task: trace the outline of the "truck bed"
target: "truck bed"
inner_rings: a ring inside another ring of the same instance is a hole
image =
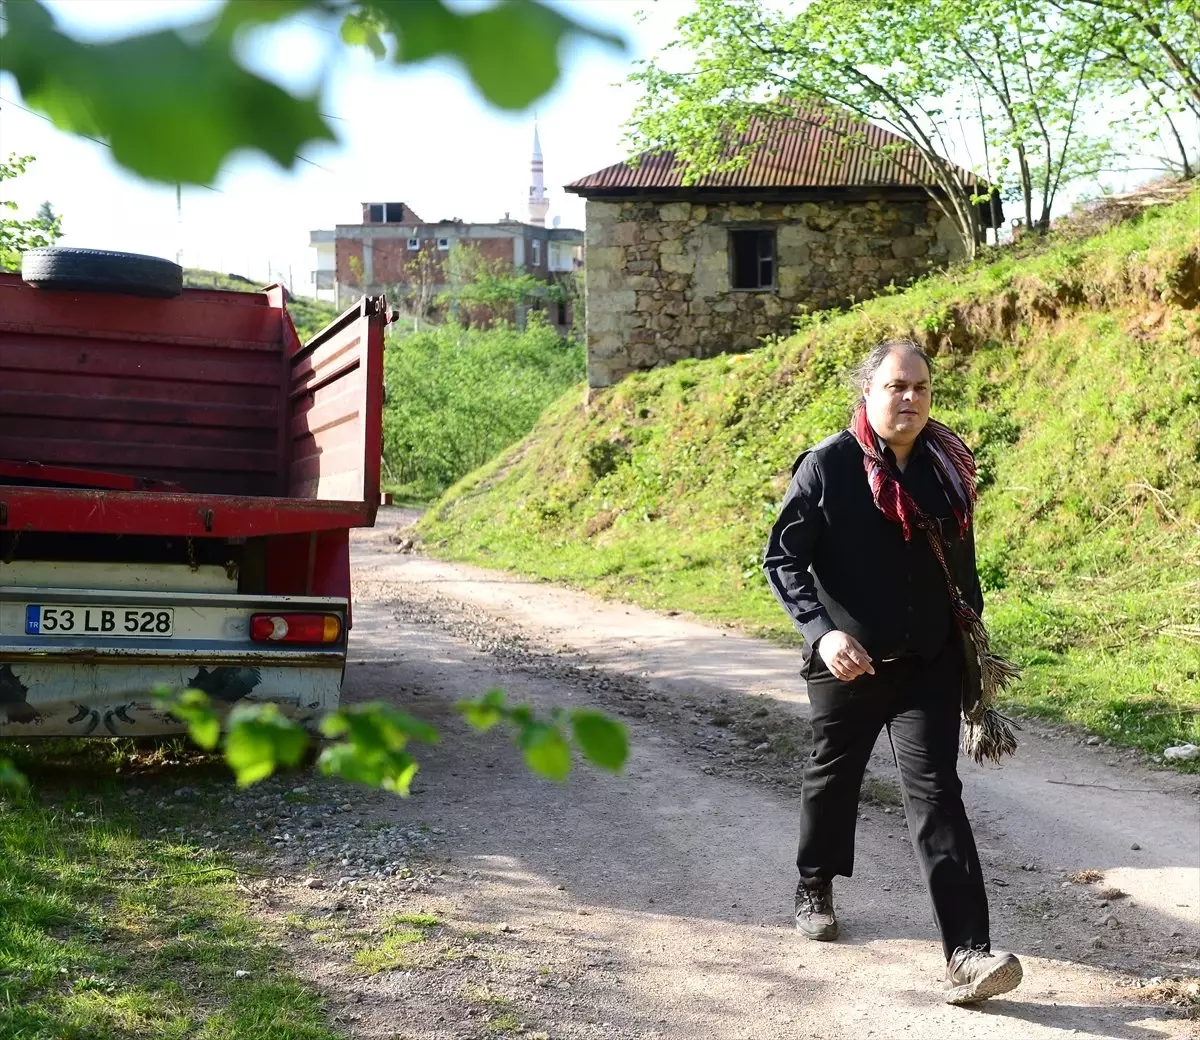
[[[378,505],[381,438],[383,331],[388,319],[383,298],[365,298],[307,343],[300,345],[277,286],[256,294],[187,289],[178,299],[156,300],[105,294],[32,289],[14,275],[0,275],[0,459],[15,463],[38,463],[57,472],[97,472],[97,487],[49,486],[20,464],[0,471],[0,531],[48,531],[236,538],[371,525]],[[155,488],[121,491],[111,483],[114,472]]]

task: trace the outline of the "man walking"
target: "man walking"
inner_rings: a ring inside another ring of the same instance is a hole
[[[929,359],[912,341],[892,340],[877,346],[859,368],[855,379],[861,395],[849,427],[801,455],[766,550],[764,569],[772,589],[806,640],[804,662],[814,743],[803,779],[796,901],[796,927],[811,940],[831,941],[839,934],[831,887],[835,875],[852,875],[858,800],[865,767],[881,727],[887,727],[898,769],[910,834],[928,886],[947,961],[947,1002],[963,1005],[1010,991],[1020,983],[1023,971],[1015,955],[990,950],[988,907],[977,851],[962,800],[957,761],[965,685],[978,684],[980,665],[987,671],[986,640],[977,658],[963,632],[981,632],[982,593],[976,576],[973,539],[974,465],[968,449],[949,429],[929,418],[932,379]]]

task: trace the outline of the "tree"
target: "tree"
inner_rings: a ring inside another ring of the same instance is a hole
[[[1177,120],[1184,114],[1200,122],[1200,0],[1047,0],[1048,6],[1057,14],[1064,30],[1076,42],[1087,38],[1096,53],[1098,68],[1109,96],[1124,97],[1141,90],[1152,135],[1165,126],[1179,155],[1178,168],[1185,178],[1195,176],[1196,170]]]
[[[33,220],[23,220],[0,216],[0,270],[19,271],[21,266],[21,255],[28,250],[52,245],[62,236],[61,219],[50,211],[49,203],[44,203]],[[6,162],[0,162],[0,182],[22,175],[35,157],[10,154]],[[18,207],[14,201],[0,199],[0,211],[16,211]]]
[[[1109,140],[1083,134],[1079,124],[1099,84],[1095,33],[1065,34],[1047,5],[1023,0],[930,0],[912,7],[923,15],[919,30],[922,60],[943,62],[942,78],[947,90],[959,96],[959,112],[968,119],[977,113],[988,180],[1023,202],[1025,226],[1046,232],[1055,199],[1063,184],[1097,173],[1105,157],[1112,152]],[[1016,166],[1016,184],[1011,183],[1010,168]],[[999,152],[995,166],[991,160],[992,152]]]
[[[450,253],[447,265],[447,289],[439,295],[438,302],[457,311],[463,308],[474,308],[483,311],[485,326],[497,318],[514,321],[516,307],[530,299],[546,296],[550,288],[544,282],[508,261],[484,257],[478,246],[456,244]]]
[[[1141,0],[910,0],[817,0],[797,11],[782,11],[762,0],[697,0],[695,10],[679,19],[678,34],[666,51],[691,50],[694,59],[690,70],[672,71],[668,56],[643,63],[632,78],[644,91],[630,124],[629,142],[638,150],[672,149],[686,168],[689,183],[706,174],[736,168],[747,160],[755,142],[731,156],[730,142],[744,139],[754,119],[795,118],[798,112],[853,114],[857,124],[840,135],[839,143],[855,146],[868,122],[886,127],[908,144],[882,150],[878,158],[917,175],[946,216],[953,222],[969,256],[982,236],[977,204],[1002,192],[1022,201],[1028,225],[1045,231],[1056,198],[1065,183],[1097,172],[1112,149],[1110,139],[1081,133],[1084,116],[1093,112],[1102,87],[1100,33],[1094,26],[1069,28],[1052,3],[1131,5]],[[984,188],[973,189],[953,155],[965,129],[983,144]],[[820,117],[825,132],[834,130],[828,119]]]
[[[912,60],[920,41],[909,7],[895,1],[861,6],[856,0],[816,0],[799,14],[780,12],[757,0],[697,0],[695,10],[679,19],[678,34],[666,50],[690,49],[695,55],[694,67],[686,72],[671,72],[668,61],[645,61],[631,78],[644,89],[630,124],[630,142],[639,150],[671,149],[686,167],[689,183],[704,174],[737,168],[748,160],[754,141],[730,155],[729,142],[745,135],[754,119],[794,118],[812,107],[853,117],[852,129],[838,135],[846,146],[861,143],[867,123],[882,124],[909,143],[909,147],[888,149],[879,157],[896,163],[923,182],[932,181],[931,197],[958,231],[967,255],[972,255],[981,237],[981,224],[970,186],[964,182],[961,168],[947,157],[951,122],[939,100],[945,85],[936,64]]]
[[[427,317],[434,303],[438,287],[444,280],[443,266],[437,252],[423,246],[414,258],[404,265],[406,279],[405,283],[396,287],[396,294],[412,317],[414,332],[419,330],[421,320]]]
[[[0,39],[0,69],[14,76],[25,103],[67,132],[106,140],[117,163],[146,178],[165,183],[210,184],[230,154],[243,148],[262,153],[291,169],[305,144],[337,139],[319,104],[324,77],[312,95],[297,97],[244,67],[236,55],[241,36],[248,30],[301,16],[340,26],[340,39],[328,37],[331,49],[343,44],[365,47],[378,58],[406,65],[444,57],[457,62],[488,102],[505,109],[522,110],[550,91],[560,76],[559,51],[564,41],[575,36],[623,48],[622,39],[588,28],[536,0],[502,0],[488,9],[461,11],[440,0],[226,0],[214,16],[176,31],[146,33],[107,43],[82,43],[63,33],[41,0],[3,0],[5,30]]]

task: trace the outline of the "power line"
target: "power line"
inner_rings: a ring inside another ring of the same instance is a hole
[[[0,95],[0,105],[7,104],[54,126],[53,121],[48,117],[6,97]],[[112,147],[110,143],[82,132],[70,131],[73,135],[83,137],[112,151]],[[327,173],[336,176],[337,172],[301,155],[297,155],[296,158]],[[207,185],[199,185],[207,190],[220,194],[227,194],[224,190]],[[268,259],[268,281],[271,274],[271,261]],[[321,113],[328,118],[343,119],[326,113]],[[177,185],[177,206],[180,201],[178,194],[180,185]]]
[[[297,154],[296,158],[305,163],[332,175],[336,175],[336,171],[331,170],[331,169],[305,157],[305,156]]]
[[[0,102],[8,104],[53,125],[53,121],[49,117],[28,108],[8,98],[0,96]],[[111,150],[111,145],[101,139],[93,137],[81,131],[72,131],[77,135],[108,148]]]
[[[339,36],[340,34],[329,28],[303,18],[294,18],[295,23],[320,31],[333,36]]]
[[[0,103],[8,104],[54,126],[53,120],[46,116],[8,98],[0,96]],[[80,131],[69,131],[72,135],[83,137],[112,151],[112,147],[110,143]],[[197,186],[216,193],[225,194],[223,190],[209,185],[201,184]]]

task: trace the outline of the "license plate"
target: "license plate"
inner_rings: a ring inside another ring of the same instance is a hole
[[[27,635],[48,637],[71,636],[83,636],[169,638],[174,635],[174,613],[172,608],[135,608],[91,605],[27,605],[26,610],[25,631]]]

